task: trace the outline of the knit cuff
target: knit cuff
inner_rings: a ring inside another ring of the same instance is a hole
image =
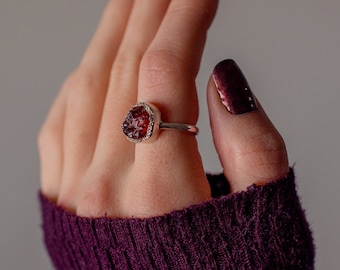
[[[231,194],[161,216],[143,219],[125,219],[104,217],[98,218],[89,218],[79,217],[62,209],[40,194],[43,219],[43,226],[45,243],[56,269],[313,269],[314,251],[312,237],[295,189],[294,173],[292,169],[285,178],[270,183],[264,186],[253,185],[243,192]]]

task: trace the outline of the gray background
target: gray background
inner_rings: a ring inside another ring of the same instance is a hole
[[[201,132],[198,138],[205,166],[208,172],[220,172],[220,166],[212,145],[205,96],[205,86],[213,66],[223,58],[234,58],[244,71],[255,93],[286,141],[291,164],[295,163],[299,192],[314,234],[317,250],[316,269],[338,269],[340,251],[339,182],[340,126],[339,116],[340,38],[339,32],[340,20],[340,0],[264,1],[227,1],[221,0],[219,12],[210,31],[200,73],[197,82],[200,95],[201,111],[199,124]],[[39,211],[36,195],[39,185],[39,163],[36,145],[36,135],[52,101],[65,77],[77,64],[94,30],[106,1],[72,0],[36,0],[26,1],[0,0],[0,179],[0,269],[52,269],[42,243]]]

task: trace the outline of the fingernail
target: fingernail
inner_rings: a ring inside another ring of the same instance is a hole
[[[241,114],[249,112],[258,110],[256,100],[247,81],[242,72],[234,60],[229,59],[221,62],[217,64],[213,71],[213,79],[218,92],[221,99],[222,103],[230,113],[235,114]]]

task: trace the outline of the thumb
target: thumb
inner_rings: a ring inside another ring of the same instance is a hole
[[[252,184],[263,185],[273,180],[278,179],[286,175],[289,171],[287,154],[284,141],[267,116],[261,106],[252,93],[250,88],[244,76],[236,63],[232,60],[224,60],[215,67],[212,75],[209,81],[207,93],[210,121],[215,146],[223,168],[224,174],[229,182],[232,192],[244,190]]]

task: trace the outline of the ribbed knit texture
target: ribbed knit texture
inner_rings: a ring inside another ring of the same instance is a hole
[[[43,217],[43,227],[46,246],[56,269],[218,269],[313,269],[314,255],[314,248],[311,233],[295,190],[294,174],[292,169],[288,176],[261,187],[253,185],[247,191],[228,195],[162,216],[144,219],[94,218],[79,217],[57,206],[40,194]],[[213,191],[219,184],[218,177],[210,177],[209,182],[214,186]],[[228,190],[227,185],[222,188]]]

